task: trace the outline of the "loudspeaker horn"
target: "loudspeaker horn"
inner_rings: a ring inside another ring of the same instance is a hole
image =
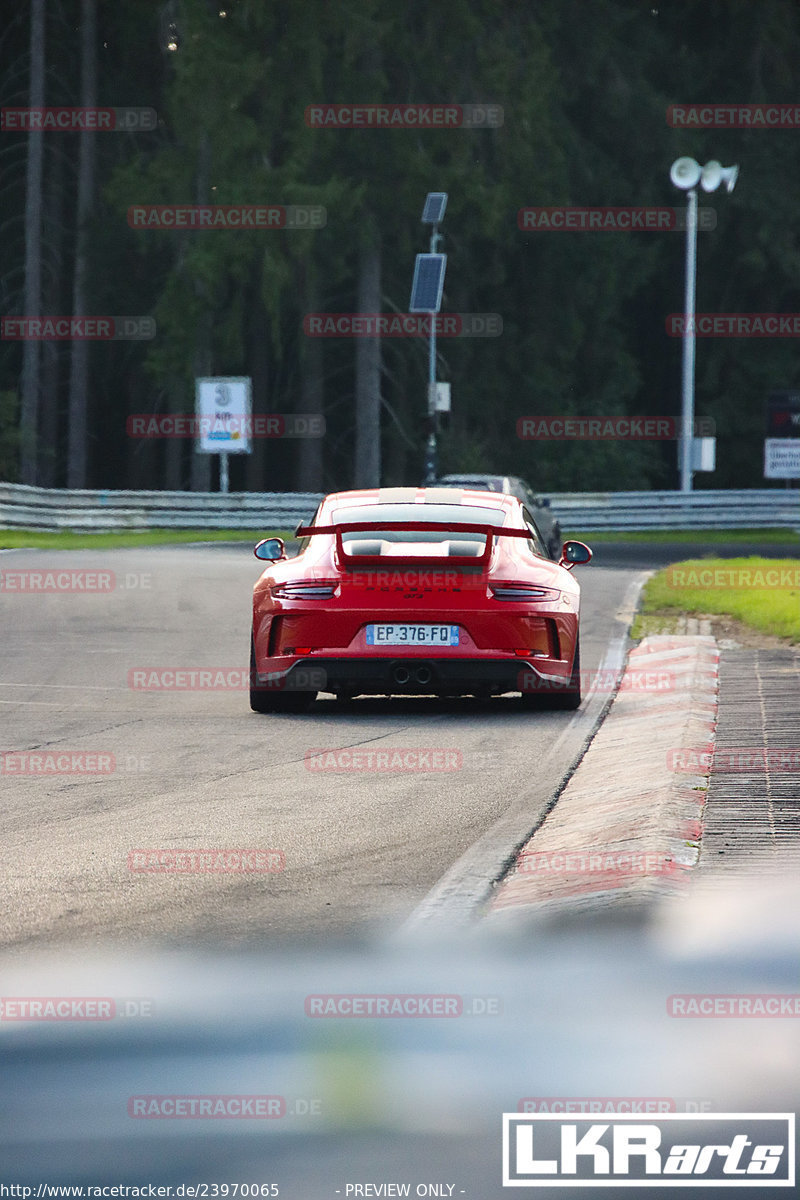
[[[734,166],[723,168],[721,172],[721,177],[725,185],[729,194],[733,191],[738,176],[739,170],[738,164]]]
[[[670,179],[675,186],[685,190],[693,189],[701,179],[701,166],[691,157],[683,156],[674,162],[670,170]]]
[[[716,190],[722,179],[722,173],[723,169],[721,163],[716,160],[710,160],[702,169],[700,179],[701,188],[706,192],[712,192]]]

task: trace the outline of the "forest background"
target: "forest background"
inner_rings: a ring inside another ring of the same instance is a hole
[[[442,248],[448,256],[443,312],[500,314],[501,336],[438,339],[438,379],[452,382],[453,410],[440,437],[441,470],[514,472],[544,492],[672,488],[678,483],[675,441],[521,440],[516,425],[520,416],[678,415],[681,339],[667,335],[667,317],[683,309],[685,235],[678,231],[564,232],[519,229],[518,212],[528,206],[683,206],[686,198],[669,183],[669,166],[680,154],[741,165],[737,190],[700,197],[716,214],[715,229],[698,234],[698,312],[800,312],[800,127],[675,129],[666,118],[670,104],[793,103],[800,99],[800,7],[792,0],[439,0],[168,0],[31,0],[15,9],[0,35],[2,105],[133,106],[156,110],[156,127],[142,132],[2,132],[2,315],[76,313],[151,316],[158,332],[150,341],[0,343],[0,479],[56,487],[217,489],[217,466],[184,439],[132,439],[125,423],[132,414],[192,413],[198,375],[250,376],[255,413],[322,413],[324,438],[255,440],[253,454],[231,458],[231,491],[315,490],[420,483],[425,455],[428,343],[424,338],[311,338],[302,324],[309,313],[407,312],[415,253],[427,250],[429,229],[419,221],[426,192],[448,192]],[[697,414],[716,423],[717,470],[694,477],[696,487],[762,487],[766,397],[771,390],[800,386],[795,338],[698,338]],[[324,228],[235,231],[132,229],[127,216],[131,206],[192,203],[324,206]],[[378,103],[499,105],[503,124],[493,128],[314,129],[305,118],[309,105]]]

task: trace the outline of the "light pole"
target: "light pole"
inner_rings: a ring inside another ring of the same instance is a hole
[[[422,224],[431,224],[430,253],[417,255],[409,312],[427,312],[430,318],[428,393],[428,409],[429,430],[426,449],[425,480],[426,485],[435,483],[438,471],[437,448],[438,414],[436,408],[436,315],[440,309],[446,265],[446,255],[437,253],[437,248],[442,238],[438,231],[439,224],[443,220],[448,198],[448,193],[429,193],[426,198],[421,219]]]
[[[707,192],[714,192],[723,181],[729,194],[733,191],[738,174],[738,166],[724,168],[717,160],[711,160],[702,167],[691,157],[680,157],[671,165],[670,178],[673,185],[688,192],[683,344],[682,349],[682,410],[680,454],[680,490],[687,493],[692,490],[692,463],[694,432],[695,309],[697,217],[697,183]]]

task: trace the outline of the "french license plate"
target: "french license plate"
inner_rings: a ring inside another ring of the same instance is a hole
[[[366,640],[368,645],[410,646],[414,645],[429,646],[459,646],[459,625],[375,624],[366,626]]]

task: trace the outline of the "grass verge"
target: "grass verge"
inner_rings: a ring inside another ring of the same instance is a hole
[[[723,530],[717,528],[713,529],[633,531],[611,531],[607,530],[585,533],[570,533],[564,536],[587,542],[587,544],[609,542],[625,542],[654,544],[683,543],[696,543],[725,544],[748,543],[784,544],[800,548],[800,532],[789,529],[764,528],[760,529],[739,529]]]
[[[749,557],[725,559],[705,558],[675,563],[655,574],[644,586],[640,612],[633,624],[631,635],[637,639],[652,631],[652,622],[646,619],[667,614],[685,614],[695,616],[727,615],[762,633],[782,638],[794,643],[800,642],[800,559],[771,559]]]
[[[293,532],[286,530],[180,530],[152,529],[144,531],[112,531],[95,534],[64,532],[46,532],[20,529],[0,530],[0,549],[32,548],[53,549],[110,549],[142,546],[204,542],[255,542],[268,537],[282,537],[287,540],[293,537]]]
[[[293,530],[182,530],[152,529],[144,531],[111,531],[103,533],[73,533],[69,531],[46,532],[23,529],[0,529],[0,549],[27,548],[66,549],[109,549],[121,547],[215,541],[238,542],[256,541],[262,538],[280,536],[287,540],[293,537]],[[670,543],[695,543],[699,541],[715,544],[760,542],[800,547],[800,533],[783,529],[723,530],[722,529],[638,532],[610,531],[583,533],[570,533],[563,536],[591,543],[605,542]]]

